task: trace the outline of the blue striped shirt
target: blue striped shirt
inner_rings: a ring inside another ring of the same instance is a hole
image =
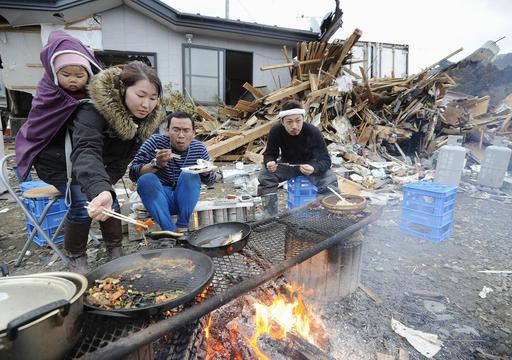
[[[181,159],[171,158],[166,167],[156,172],[156,173],[163,185],[173,187],[177,182],[178,178],[181,173],[181,168],[191,166],[197,165],[197,160],[202,159],[211,161],[206,148],[203,143],[194,138],[186,151],[180,152],[173,149],[173,153],[181,155]],[[170,138],[168,135],[160,134],[154,134],[143,143],[132,162],[129,172],[129,176],[132,181],[136,182],[140,176],[140,171],[143,166],[151,162],[152,159],[155,158],[157,149],[171,149]],[[215,174],[213,171],[206,177],[200,176],[202,182],[208,185],[214,184]]]

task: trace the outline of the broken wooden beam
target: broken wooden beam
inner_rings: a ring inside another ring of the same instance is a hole
[[[280,89],[272,93],[265,99],[264,104],[266,104],[267,105],[283,99],[289,96],[296,94],[309,88],[310,88],[310,83],[309,81],[305,81],[287,88]]]
[[[219,113],[225,115],[229,117],[239,118],[244,113],[241,111],[230,107],[224,106],[225,107],[220,107],[218,110]]]
[[[240,111],[252,113],[252,112],[256,111],[259,106],[259,104],[254,102],[251,102],[240,99],[235,106],[234,109]]]
[[[260,67],[260,70],[263,71],[277,69],[281,68],[299,66],[309,64],[320,63],[328,59],[320,58],[322,59],[315,59],[291,62],[283,64],[279,64]]]
[[[217,119],[211,115],[203,109],[199,107],[196,107],[195,109],[195,113],[200,116],[207,121],[211,121],[212,122],[217,123]]]
[[[337,76],[341,68],[346,57],[353,46],[359,39],[362,35],[362,31],[360,29],[356,28],[347,40],[343,44],[340,56],[338,58],[337,62],[329,69],[329,73],[334,76]]]
[[[247,82],[245,83],[241,86],[254,96],[255,100],[256,99],[263,97],[264,97],[264,95],[261,91],[257,89]]]
[[[209,155],[213,158],[223,155],[237,148],[250,142],[263,136],[267,135],[271,127],[278,121],[270,121],[254,128],[245,131],[241,134],[212,145],[207,148]]]

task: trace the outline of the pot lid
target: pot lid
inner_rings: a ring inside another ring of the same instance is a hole
[[[76,292],[69,302],[73,303],[77,299],[84,294],[88,287],[88,281],[85,276],[78,273],[65,271],[57,271],[55,272],[49,272],[32,274],[31,276],[44,277],[52,277],[63,278],[72,282],[76,287]]]
[[[0,332],[5,331],[9,322],[18,317],[42,306],[58,300],[70,300],[75,294],[77,290],[75,284],[69,280],[63,278],[35,276],[17,276],[13,277],[0,278],[0,307],[3,311],[0,311]]]

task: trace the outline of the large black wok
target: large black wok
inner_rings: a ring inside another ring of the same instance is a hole
[[[248,224],[239,222],[226,222],[206,226],[188,235],[176,238],[177,241],[194,250],[200,251],[212,257],[225,256],[242,250],[246,246],[252,228]],[[169,237],[176,234],[164,231],[157,231],[147,234],[148,237],[155,238]]]
[[[183,294],[172,300],[158,304],[145,305],[137,308],[104,310],[97,306],[91,304],[85,299],[84,304],[87,310],[102,315],[125,317],[131,317],[141,315],[152,315],[165,310],[173,308],[190,301],[209,284],[214,274],[213,261],[207,256],[199,252],[181,248],[174,248],[170,249],[159,249],[140,252],[118,258],[99,267],[86,275],[90,286],[94,286],[96,280],[101,280],[108,277],[121,278],[122,284],[127,288],[132,284],[132,289],[146,293],[173,291],[179,290]]]

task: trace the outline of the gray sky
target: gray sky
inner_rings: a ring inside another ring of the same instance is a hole
[[[471,53],[488,40],[496,40],[503,36],[507,37],[499,42],[500,54],[512,52],[512,0],[357,0],[340,0],[340,5],[343,12],[343,28],[335,34],[334,38],[347,38],[357,26],[364,32],[361,40],[405,44],[409,44],[409,73],[416,73],[421,69],[434,63],[460,47],[465,49],[450,60],[458,60]],[[335,4],[334,0],[229,0],[230,10],[230,18],[270,25],[301,29],[309,29],[309,17],[315,17],[319,23],[327,11],[333,11]],[[161,0],[179,11],[204,15],[225,17],[225,0]]]

